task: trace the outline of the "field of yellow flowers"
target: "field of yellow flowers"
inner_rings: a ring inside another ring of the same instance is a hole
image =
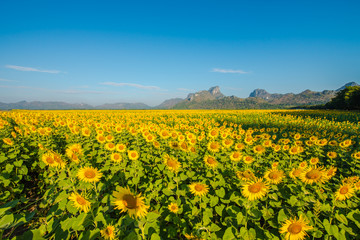
[[[300,111],[214,111],[148,111],[16,111],[0,112],[0,238],[9,239],[195,239],[360,239],[360,114],[348,112]]]

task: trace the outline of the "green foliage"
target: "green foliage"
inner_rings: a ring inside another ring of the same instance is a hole
[[[335,109],[356,110],[360,110],[360,86],[349,86],[344,89],[338,92],[336,96],[328,103],[325,106],[325,108],[331,109]]]

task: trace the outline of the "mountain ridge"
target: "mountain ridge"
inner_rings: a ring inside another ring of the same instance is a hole
[[[350,82],[335,90],[325,90],[318,92],[307,89],[297,94],[291,93],[287,93],[283,94],[275,93],[272,94],[263,89],[256,89],[251,92],[247,98],[241,98],[234,96],[225,96],[221,91],[219,86],[210,87],[209,90],[204,90],[193,93],[189,93],[185,99],[179,98],[174,98],[168,99],[156,106],[151,107],[144,103],[107,103],[100,105],[94,106],[82,103],[69,103],[58,101],[47,101],[49,102],[33,101],[29,102],[25,101],[21,101],[14,103],[4,103],[0,102],[0,109],[4,110],[15,109],[42,110],[68,110],[72,109],[77,110],[108,109],[110,110],[147,109],[244,109],[249,108],[256,109],[283,108],[302,105],[313,105],[324,104],[330,101],[335,96],[337,92],[344,89],[348,86],[360,86],[354,82]]]

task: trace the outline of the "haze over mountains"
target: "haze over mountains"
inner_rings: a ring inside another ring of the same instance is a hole
[[[22,101],[15,103],[0,103],[0,109],[4,110],[15,109],[44,110],[59,110],[82,109],[139,109],[261,109],[288,108],[303,105],[313,105],[324,104],[330,101],[336,94],[336,92],[342,90],[348,86],[360,86],[354,82],[350,82],[335,90],[325,90],[321,92],[317,92],[309,90],[308,89],[298,94],[291,93],[281,94],[276,93],[272,94],[263,89],[256,89],[252,92],[250,94],[248,98],[239,98],[235,96],[226,96],[222,94],[218,86],[211,87],[209,90],[205,90],[194,93],[190,93],[185,99],[179,98],[175,98],[166,100],[158,106],[151,107],[143,103],[121,103],[105,104],[97,106],[93,106],[88,104],[74,104],[63,102],[46,102],[34,101],[32,102]]]

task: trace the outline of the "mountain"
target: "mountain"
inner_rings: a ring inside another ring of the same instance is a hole
[[[78,110],[101,109],[150,109],[151,107],[143,103],[125,103],[105,104],[93,107],[92,105],[86,104],[74,104],[63,102],[45,102],[35,101],[29,102],[25,101],[21,101],[16,103],[0,103],[0,109],[5,110],[16,109],[39,110],[69,110],[73,109]]]
[[[335,91],[340,91],[344,89],[349,86],[358,86],[360,85],[354,82],[350,82],[346,84],[340,88]]]
[[[185,99],[179,98],[174,98],[166,100],[157,106],[153,108],[160,109],[169,109],[173,108],[176,104],[184,100]]]
[[[281,94],[276,93],[272,94],[263,89],[256,89],[252,92],[250,94],[248,98],[239,98],[235,96],[226,96],[221,93],[219,85],[212,87],[208,90],[199,91],[195,93],[190,93],[185,99],[177,98],[169,99],[157,106],[153,108],[143,103],[123,103],[105,104],[97,106],[93,106],[86,104],[74,104],[62,102],[43,102],[35,101],[31,102],[23,101],[15,103],[0,103],[0,109],[4,110],[15,109],[44,110],[57,110],[80,109],[159,109],[265,109],[288,108],[299,106],[307,107],[308,106],[325,104],[331,100],[335,96],[337,92],[349,86],[360,86],[354,82],[350,82],[335,90],[325,90],[320,92],[312,91],[308,89],[298,94],[291,93]]]
[[[101,109],[114,110],[131,109],[150,109],[151,107],[143,103],[115,103],[113,104],[106,104],[100,105],[95,107],[95,109]]]
[[[18,109],[39,110],[61,110],[80,109],[93,109],[93,106],[86,104],[74,104],[63,102],[46,102],[34,101],[30,102],[24,101],[19,101],[21,102],[11,103],[1,103],[0,101],[0,109],[6,110],[13,109]]]

